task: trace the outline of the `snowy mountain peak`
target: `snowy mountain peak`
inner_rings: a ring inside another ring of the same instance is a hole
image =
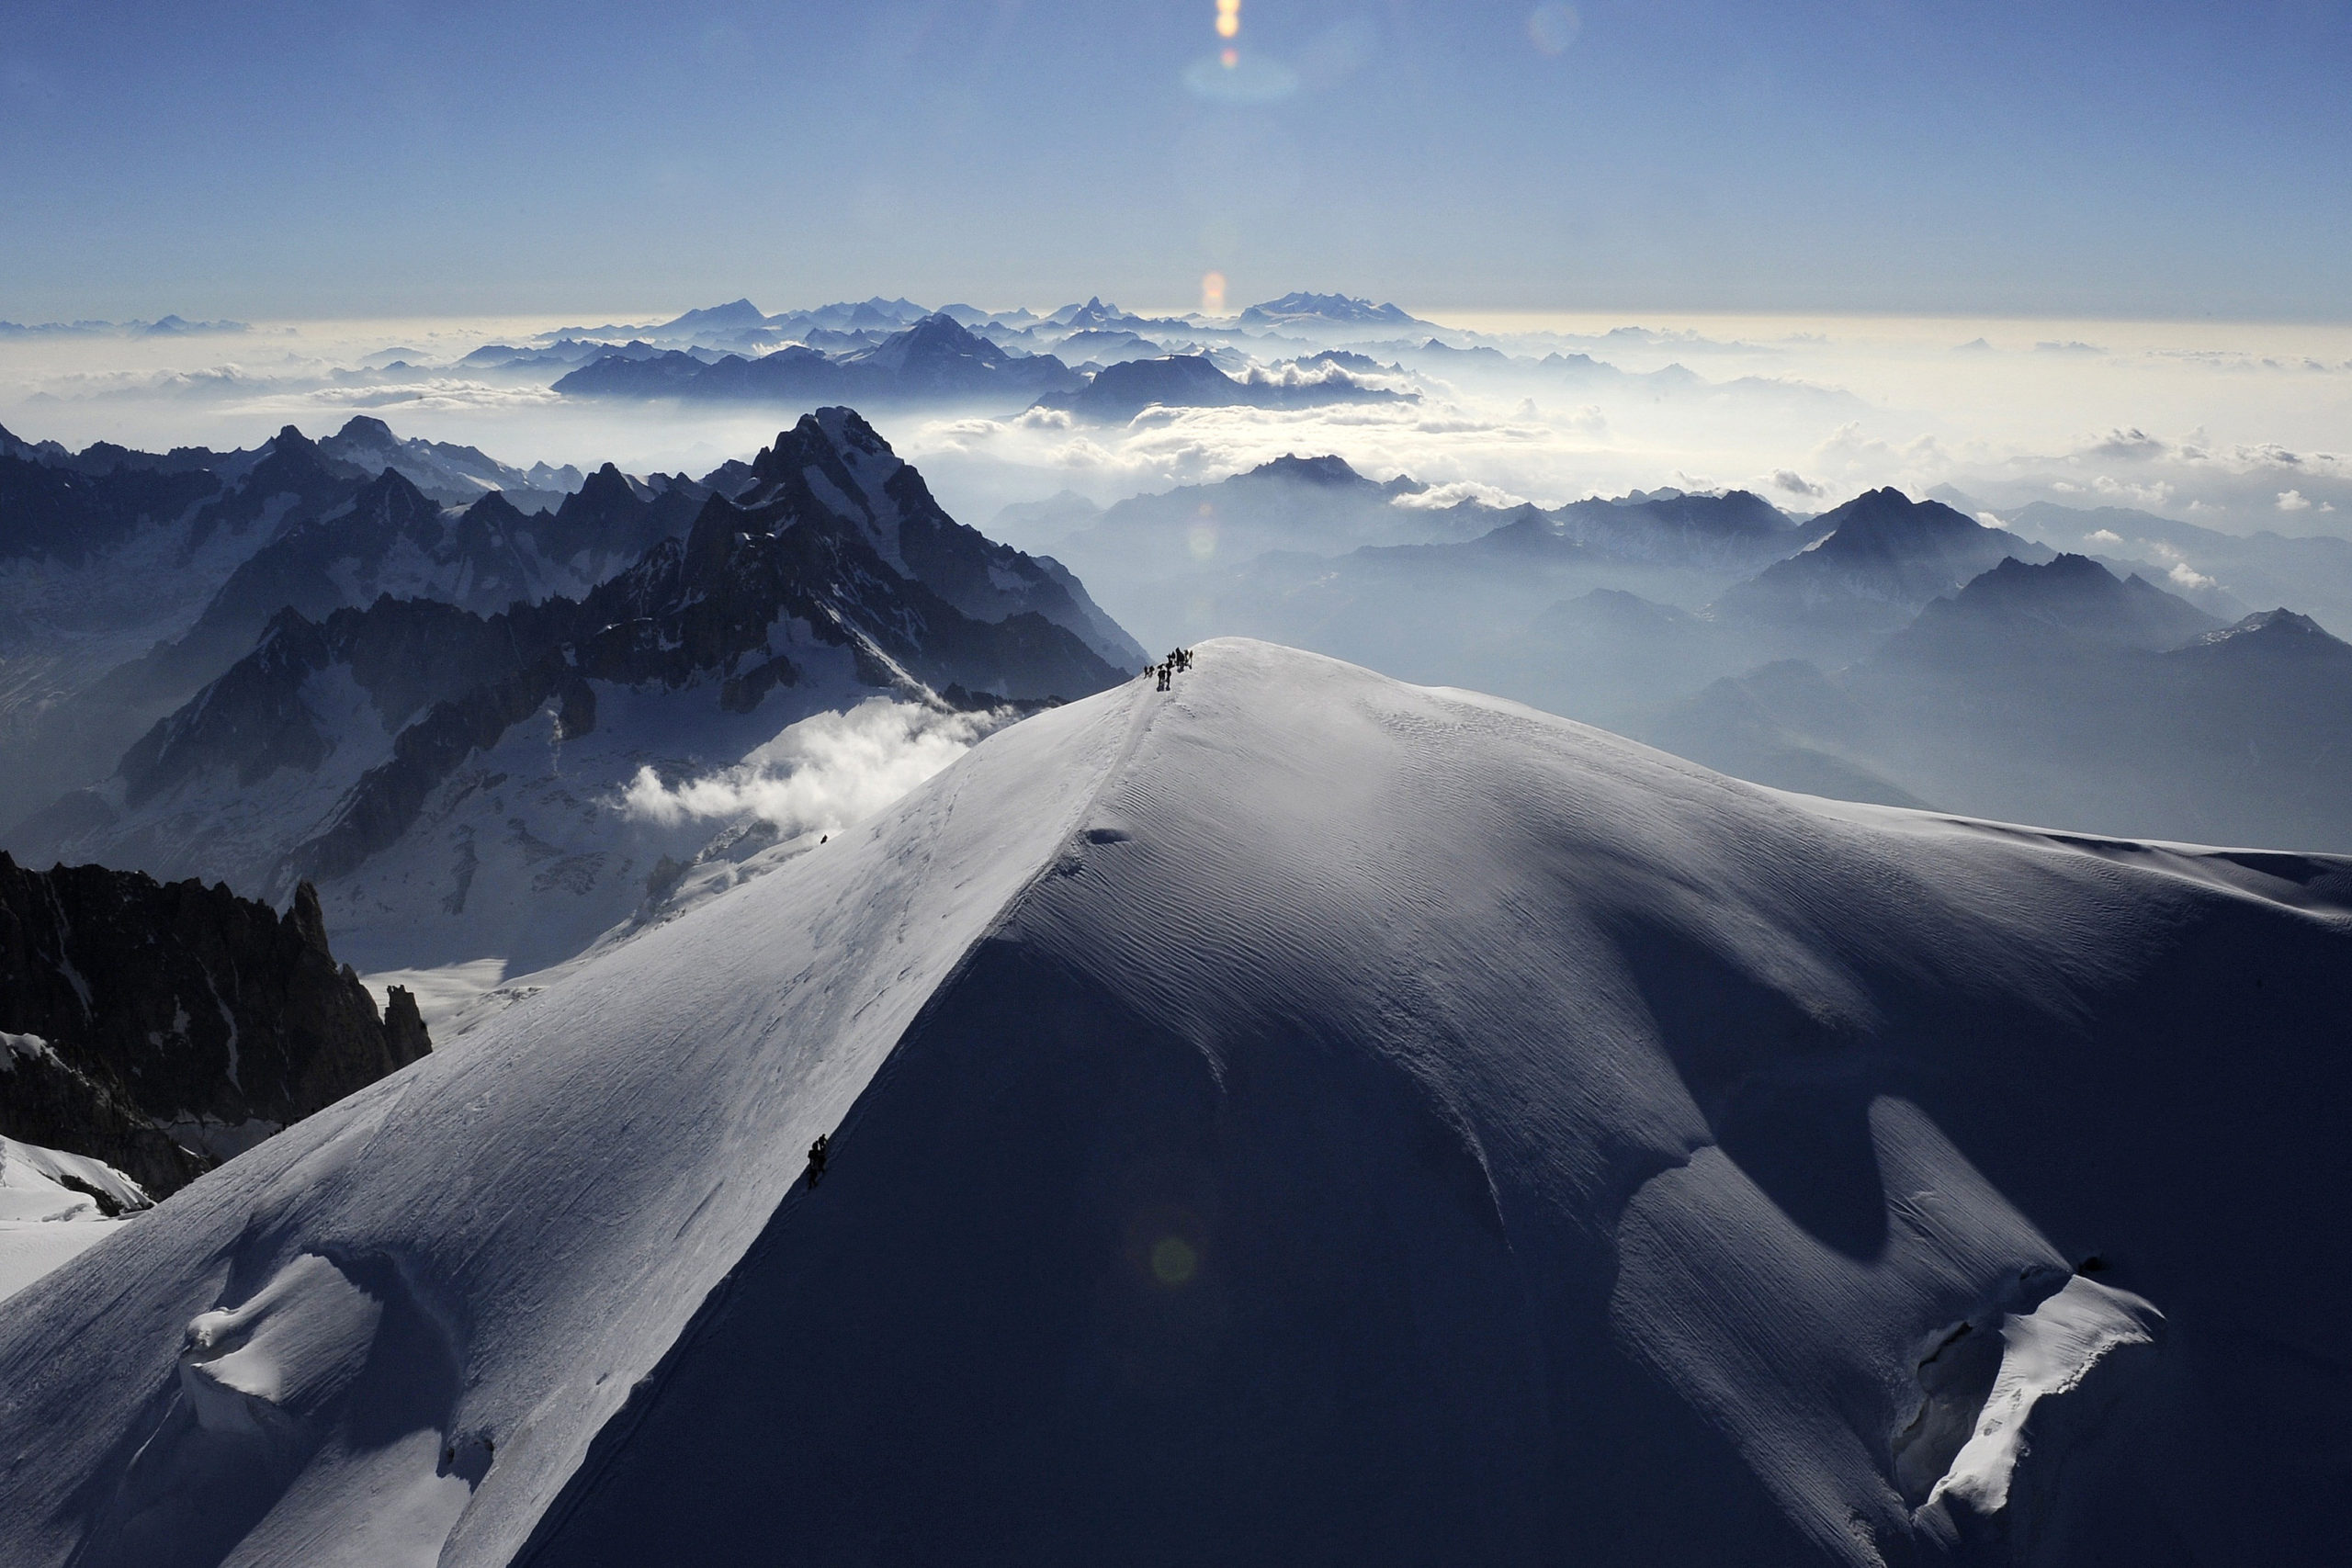
[[[933,314],[887,338],[881,344],[845,357],[842,363],[869,366],[899,377],[904,392],[917,392],[968,375],[973,366],[991,367],[1002,365],[1012,357],[997,345],[970,332],[946,314]]]
[[[812,511],[855,520],[875,551],[904,573],[910,570],[899,547],[900,502],[891,483],[909,469],[877,432],[853,409],[828,406],[805,415],[754,458],[752,468],[759,485],[737,499],[747,507],[765,507],[783,501],[798,515]]]
[[[1276,299],[1250,306],[1241,312],[1240,321],[1246,325],[1327,324],[1354,326],[1409,327],[1418,324],[1413,317],[1393,303],[1374,304],[1370,299],[1339,295],[1296,291]]]
[[[2011,1543],[2101,1541],[2124,1561],[2324,1561],[2340,1528],[2332,1492],[2309,1484],[2312,1344],[2328,1344],[2352,1266],[2282,1195],[2342,1190],[2344,1062],[2326,1051],[2352,950],[2352,862],[2125,843],[1775,794],[1507,702],[1398,684],[1329,660],[1220,638],[1165,691],[1138,680],[1004,729],[872,820],[586,962],[448,1048],[293,1128],[12,1300],[0,1329],[14,1462],[0,1470],[0,1554],[12,1562],[512,1564],[744,1561],[773,1549],[780,1518],[808,1561],[958,1561],[978,1529],[1034,1564],[1125,1562],[1171,1517],[1207,1560],[1818,1565],[2018,1560]]]
[[[2248,615],[2235,625],[2210,631],[2195,640],[2194,648],[2271,657],[2281,656],[2352,661],[2352,646],[2335,637],[2312,618],[2282,607]]]
[[[1099,329],[1128,320],[1126,314],[1114,305],[1107,306],[1096,296],[1091,296],[1084,303],[1065,306],[1052,312],[1046,321],[1056,326],[1076,329]]]
[[[663,855],[694,855],[713,829],[677,816],[646,824],[611,815],[642,767],[728,769],[793,722],[885,694],[924,708],[1052,702],[1102,689],[1144,659],[1064,568],[994,542],[944,514],[919,476],[855,411],[829,407],[778,435],[739,502],[673,479],[649,501],[608,467],[550,518],[480,506],[452,519],[389,468],[345,512],[295,530],[249,580],[251,604],[273,582],[319,590],[289,601],[215,680],[153,724],[102,787],[62,800],[29,844],[57,854],[219,878],[277,897],[305,876],[319,882],[343,942],[379,968],[492,953],[540,964],[565,958],[631,912]],[[526,567],[558,554],[599,561],[634,539],[634,561],[572,596],[514,592]],[[431,580],[430,597],[392,592],[409,570]]]
[[[396,451],[401,443],[388,423],[375,416],[355,415],[337,432],[334,439],[353,446],[362,446],[385,453]]]

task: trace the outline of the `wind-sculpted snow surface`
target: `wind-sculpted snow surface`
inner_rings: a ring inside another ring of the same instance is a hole
[[[1140,681],[1005,729],[866,826],[611,951],[443,1050],[212,1173],[0,1310],[0,1561],[22,1564],[851,1562],[1847,1563],[2317,1561],[2341,1517],[2346,1177],[2340,1032],[2352,962],[2352,863],[2109,842],[1774,794],[1535,712],[1253,643],[1214,641],[1164,694]],[[817,1133],[833,1134],[823,1187],[799,1179]]]

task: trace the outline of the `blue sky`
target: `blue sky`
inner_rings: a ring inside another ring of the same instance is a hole
[[[944,0],[935,4],[141,4],[13,0],[0,75],[0,319],[647,311],[749,294],[768,309],[872,293],[1041,307],[1094,291],[1133,304],[1191,305],[1208,269],[1227,275],[1236,304],[1299,288],[1337,288],[1433,308],[1800,310],[2352,318],[2352,0],[2234,0],[2227,5],[1589,0],[1573,8],[1419,0],[1242,0],[1236,68],[1219,65],[1215,0]]]

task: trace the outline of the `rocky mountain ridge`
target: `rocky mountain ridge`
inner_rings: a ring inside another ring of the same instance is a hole
[[[244,1147],[429,1053],[431,1042],[411,995],[395,988],[383,1014],[351,970],[332,956],[315,889],[300,884],[286,914],[193,880],[163,885],[145,875],[88,864],[33,872],[0,852],[0,1132],[24,1142],[105,1160],[160,1198]]]
[[[946,516],[922,481],[854,412],[831,408],[804,418],[752,462],[735,499],[706,493],[684,538],[662,538],[630,567],[576,599],[559,595],[487,614],[439,600],[382,597],[315,618],[289,607],[274,617],[259,646],[130,747],[103,786],[67,796],[20,833],[27,851],[218,878],[278,897],[305,877],[319,883],[339,933],[365,919],[389,944],[458,930],[511,957],[519,941],[549,962],[628,913],[657,861],[695,853],[694,828],[628,820],[618,807],[635,775],[650,765],[670,779],[733,765],[791,723],[875,697],[942,709],[1053,703],[1114,685],[1142,662],[1139,652],[1059,565],[1000,546]],[[497,866],[518,881],[516,895],[484,897]],[[378,967],[417,952],[365,947]],[[533,913],[548,897],[562,904],[564,921]]]

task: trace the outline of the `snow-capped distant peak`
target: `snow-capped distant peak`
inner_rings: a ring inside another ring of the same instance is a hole
[[[1300,291],[1246,308],[1239,316],[1243,326],[1319,324],[1410,328],[1423,324],[1393,303],[1374,304],[1369,299]]]

